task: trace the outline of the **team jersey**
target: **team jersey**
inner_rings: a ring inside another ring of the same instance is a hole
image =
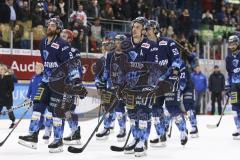
[[[55,68],[57,68],[63,63],[68,60],[69,60],[74,57],[74,56],[68,43],[67,43],[62,39],[59,37],[54,37],[52,41],[50,43],[46,42],[49,40],[46,38],[45,38],[41,41],[40,46],[40,50],[42,61],[44,65],[43,79],[41,80],[44,82],[49,82],[49,77],[50,79],[51,74]]]
[[[226,58],[226,69],[228,73],[228,82],[230,86],[233,83],[240,83],[240,62],[239,64],[240,60],[240,51],[239,49],[236,55],[230,54],[229,53],[227,57]]]

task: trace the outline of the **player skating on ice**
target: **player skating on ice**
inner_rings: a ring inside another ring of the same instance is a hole
[[[180,132],[180,140],[182,145],[186,144],[188,139],[187,136],[188,132],[186,126],[185,118],[184,117],[183,112],[180,108],[180,85],[179,87],[180,71],[181,67],[185,65],[180,57],[180,53],[174,41],[168,38],[164,37],[157,37],[157,34],[159,34],[159,23],[153,20],[150,20],[149,23],[150,27],[148,28],[147,33],[149,39],[156,42],[156,46],[152,49],[156,51],[146,56],[148,61],[157,63],[161,66],[165,66],[169,68],[164,75],[160,77],[160,80],[167,80],[173,84],[173,88],[172,92],[167,93],[163,96],[156,98],[156,101],[152,108],[152,112],[154,123],[158,136],[157,138],[150,141],[151,146],[165,146],[166,138],[166,128],[165,130],[166,123],[166,119],[169,124],[169,117],[164,115],[164,111],[162,106],[165,100],[165,105],[167,110],[172,118],[174,119],[177,126]]]
[[[40,119],[41,116],[45,110],[47,105],[49,107],[49,111],[51,111],[53,115],[53,125],[54,139],[52,143],[48,146],[49,152],[54,153],[63,151],[63,140],[62,142],[63,135],[64,121],[63,116],[61,112],[58,107],[61,106],[64,101],[68,98],[67,94],[65,95],[57,93],[49,88],[49,80],[54,69],[56,69],[62,64],[67,61],[71,59],[71,49],[68,43],[60,38],[60,33],[63,28],[62,21],[56,18],[51,18],[48,22],[47,33],[46,37],[41,42],[40,46],[40,50],[42,61],[44,65],[44,73],[43,77],[42,82],[38,88],[37,94],[34,98],[34,102],[32,118],[30,123],[29,130],[29,135],[25,136],[19,136],[19,144],[31,148],[35,149],[37,148]],[[70,76],[69,80],[76,85],[80,82],[80,74],[76,70],[78,71],[78,69],[68,71]]]
[[[228,56],[226,58],[226,67],[228,74],[228,82],[230,86],[230,97],[231,99],[232,109],[234,112],[234,120],[237,130],[236,132],[232,134],[233,138],[233,139],[240,140],[240,99],[239,101],[240,95],[240,51],[240,41],[238,36],[236,35],[231,35],[228,40],[228,44],[230,51],[228,54]]]

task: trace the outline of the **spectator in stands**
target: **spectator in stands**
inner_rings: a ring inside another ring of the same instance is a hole
[[[91,0],[91,2],[88,6],[88,10],[87,8],[88,12],[87,13],[88,17],[100,17],[100,7],[98,3],[98,0]]]
[[[222,112],[221,101],[224,94],[225,83],[225,79],[224,75],[220,72],[219,66],[215,65],[214,68],[214,72],[210,75],[209,80],[209,89],[211,97],[211,101],[212,107],[211,114],[214,115],[215,111],[215,103],[217,99],[218,107],[218,113],[220,116]]]
[[[28,1],[19,0],[18,4],[19,6],[19,11],[20,17],[19,15],[19,20],[23,22],[27,21],[31,19],[30,12],[29,8],[30,9],[28,2]]]
[[[214,22],[212,13],[208,10],[205,10],[207,11],[203,13],[202,16],[202,24],[213,25],[213,21]]]
[[[17,4],[13,2],[15,1],[13,0],[5,0],[5,3],[0,6],[0,23],[9,23],[14,24],[18,18],[19,15],[18,10],[19,9]]]
[[[115,19],[112,6],[109,1],[107,4],[106,2],[104,8],[101,12],[101,17],[107,19]]]
[[[81,31],[79,34],[78,30],[74,29],[76,30],[73,30],[73,39],[71,43],[72,47],[77,48],[80,52],[82,48],[82,43],[81,43],[83,39],[83,34]]]
[[[132,12],[133,12],[132,8],[134,8],[134,4],[133,1],[127,0],[123,0],[123,7],[122,5],[123,9],[123,13],[125,18],[125,20],[130,21],[132,20]]]
[[[12,122],[9,128],[13,128],[15,124],[15,117],[13,111],[9,110],[11,109],[12,109],[13,101],[12,93],[14,89],[14,85],[13,80],[11,75],[8,75],[7,70],[7,66],[3,64],[0,64],[0,112],[2,111],[3,107],[6,107],[9,111],[8,114],[9,118]]]
[[[168,25],[168,17],[166,9],[161,9],[160,14],[158,18],[158,20],[160,23],[159,22],[160,28],[161,28],[169,26]]]
[[[21,48],[21,41],[24,31],[24,29],[22,25],[18,24],[16,24],[13,30],[13,47],[16,48]]]
[[[133,15],[132,19],[137,18],[135,17],[140,17],[145,16],[144,13],[145,13],[145,9],[144,4],[140,1],[139,1],[136,6],[135,8],[132,8],[133,12],[132,17]]]
[[[90,36],[90,42],[91,48],[91,52],[99,52],[101,47],[102,40],[104,36],[104,31],[100,23],[100,18],[96,17],[98,18],[95,18],[94,23],[91,27]]]
[[[195,72],[191,74],[191,78],[194,85],[195,90],[196,104],[196,113],[199,114],[205,114],[206,110],[205,97],[207,86],[207,80],[205,75],[201,72],[200,67],[201,66],[196,66],[195,68]],[[202,103],[203,101],[203,105]]]
[[[66,26],[67,26],[68,17],[67,16],[68,3],[65,3],[64,0],[59,0],[58,4],[56,5],[59,11],[59,17],[62,21],[65,27]]]
[[[44,26],[45,24],[45,20],[46,18],[44,10],[39,6],[37,5],[35,9],[33,10],[32,17],[32,26],[33,28],[39,25]]]
[[[79,11],[73,11],[73,12],[70,16],[70,22],[75,22],[77,20],[83,21],[84,26],[87,26],[87,16],[83,9],[83,5],[79,5],[78,10]]]
[[[179,18],[179,32],[184,34],[187,39],[189,35],[191,30],[191,21],[188,9],[184,9],[182,13]]]
[[[125,18],[123,10],[123,5],[122,0],[118,0],[114,1],[114,2],[112,6],[115,19],[122,20],[126,19]]]
[[[177,16],[174,10],[171,10],[168,15],[168,21],[167,19],[168,22],[167,23],[168,25],[173,27],[175,33],[176,31],[176,30],[178,22]]]

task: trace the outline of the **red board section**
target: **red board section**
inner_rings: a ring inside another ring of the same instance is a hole
[[[4,55],[0,55],[0,61],[9,66],[13,69],[16,75],[19,80],[30,80],[31,78],[34,74],[34,69],[36,62],[41,62],[41,57],[39,56],[21,55],[6,55],[2,54]],[[94,75],[93,68],[96,63],[97,59],[95,58],[81,58],[83,67],[83,80],[86,81],[93,81],[94,79]]]

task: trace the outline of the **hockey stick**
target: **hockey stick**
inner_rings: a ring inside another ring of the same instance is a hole
[[[30,102],[30,100],[25,100],[25,101],[18,105],[8,110],[1,112],[0,111],[0,116],[3,115],[9,114],[8,113],[20,108],[22,108],[26,106],[30,105],[31,100]]]
[[[98,111],[98,122],[99,124],[101,113],[102,105],[100,103]],[[96,133],[98,130],[97,128]]]
[[[68,151],[72,153],[80,153],[84,151],[84,150],[87,146],[91,140],[98,129],[105,118],[106,114],[108,114],[108,112],[112,110],[115,106],[116,101],[117,103],[117,98],[115,98],[112,104],[103,115],[99,122],[95,128],[85,144],[82,146],[84,147],[78,148],[70,146],[68,147]]]
[[[110,149],[113,151],[120,152],[124,151],[125,148],[127,144],[130,137],[131,132],[131,128],[128,133],[127,138],[123,146],[123,147],[114,146],[110,146]]]
[[[170,128],[168,136],[170,139],[171,137],[173,124],[173,119],[171,119]]]
[[[211,129],[216,128],[219,126],[221,121],[224,114],[224,112],[229,101],[229,95],[228,97],[225,104],[222,112],[219,120],[217,124],[207,124],[207,128]]]
[[[6,137],[0,144],[0,147],[3,146],[4,142],[5,143],[12,133],[17,127],[21,121],[27,113],[30,108],[31,108],[32,104],[33,103],[30,103],[28,108],[27,109],[22,115],[18,121],[14,126],[7,136]]]

